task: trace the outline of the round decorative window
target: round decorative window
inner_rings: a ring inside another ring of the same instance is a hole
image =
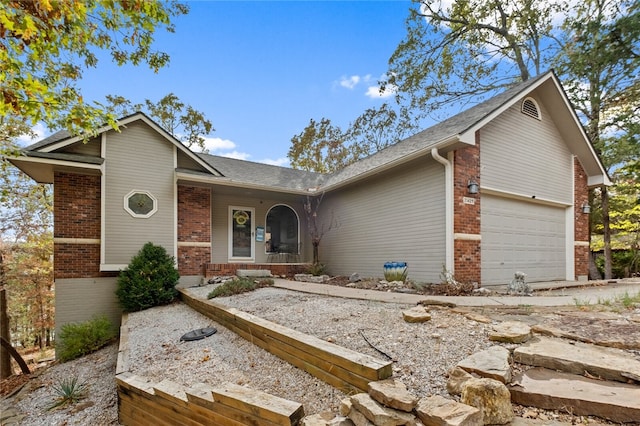
[[[153,215],[157,210],[157,200],[153,195],[146,191],[133,190],[124,197],[124,207],[126,211],[134,217],[143,218],[147,218]]]

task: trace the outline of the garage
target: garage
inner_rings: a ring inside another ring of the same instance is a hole
[[[482,285],[503,285],[512,281],[515,271],[522,271],[527,275],[526,282],[564,280],[566,273],[566,241],[565,208],[546,205],[533,202],[486,195],[482,197],[481,214],[481,247]]]

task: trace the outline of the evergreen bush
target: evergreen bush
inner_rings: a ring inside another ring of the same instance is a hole
[[[178,282],[179,274],[175,266],[175,258],[168,255],[164,248],[148,241],[132,259],[128,267],[121,271],[117,282],[118,288],[116,293],[124,310],[129,312],[143,310],[154,306],[171,303],[177,297],[177,291],[175,287]]]
[[[116,335],[114,327],[112,323],[105,315],[97,316],[88,321],[77,323],[69,323],[62,326],[56,345],[56,357],[63,362],[74,359],[95,351],[101,348],[110,342]]]

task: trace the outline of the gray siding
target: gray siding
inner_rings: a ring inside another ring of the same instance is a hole
[[[333,213],[339,226],[326,234],[320,244],[319,251],[320,261],[325,264],[331,274],[347,275],[356,272],[369,277],[383,277],[383,263],[390,261],[408,261],[409,278],[421,282],[439,282],[439,275],[445,260],[445,220],[444,167],[430,158],[422,158],[398,169],[344,190],[326,195],[319,216],[321,221],[328,221]]]
[[[537,99],[542,115],[541,121],[520,113],[520,102],[510,108],[486,126],[480,130],[481,170],[481,183],[483,187],[514,193],[525,196],[572,204],[573,195],[572,188],[572,156],[541,101]]]
[[[128,125],[126,132],[120,133],[109,131],[106,144],[105,237],[105,264],[128,264],[132,256],[136,254],[145,243],[150,241],[165,248],[170,255],[174,255],[174,193],[175,189],[174,174],[173,145],[145,124],[139,122]],[[144,190],[152,194],[158,201],[158,211],[149,218],[134,218],[123,207],[125,197],[131,190]]]
[[[97,315],[106,315],[113,323],[116,328],[120,326],[122,311],[115,293],[117,286],[115,277],[111,278],[91,278],[59,279],[55,280],[55,304],[56,316],[55,321],[56,335],[58,335],[63,324],[86,321]]]
[[[228,238],[229,226],[228,209],[229,205],[244,207],[250,207],[255,209],[254,226],[266,226],[266,215],[270,208],[279,204],[284,204],[296,211],[299,219],[299,233],[301,241],[303,254],[300,261],[310,260],[311,256],[311,251],[302,204],[303,197],[297,202],[283,202],[274,199],[245,197],[240,195],[218,194],[214,188],[212,196],[212,263],[225,263],[229,260],[228,253]],[[268,256],[265,252],[265,242],[255,241],[255,263],[264,263],[268,262]]]
[[[180,168],[197,171],[206,172],[207,170],[203,167],[196,163],[193,159],[188,157],[188,155],[178,149],[177,160],[177,167]]]
[[[65,153],[87,155],[91,156],[100,157],[101,155],[101,145],[100,140],[102,138],[98,137],[92,139],[86,143],[78,142],[66,147],[59,151]]]

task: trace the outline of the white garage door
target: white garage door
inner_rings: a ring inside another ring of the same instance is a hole
[[[481,232],[482,236],[481,247],[482,268],[481,277],[483,285],[497,285],[510,283],[516,271],[521,271],[527,274],[526,282],[564,280],[566,274],[565,209],[528,202],[484,195],[482,199]]]

